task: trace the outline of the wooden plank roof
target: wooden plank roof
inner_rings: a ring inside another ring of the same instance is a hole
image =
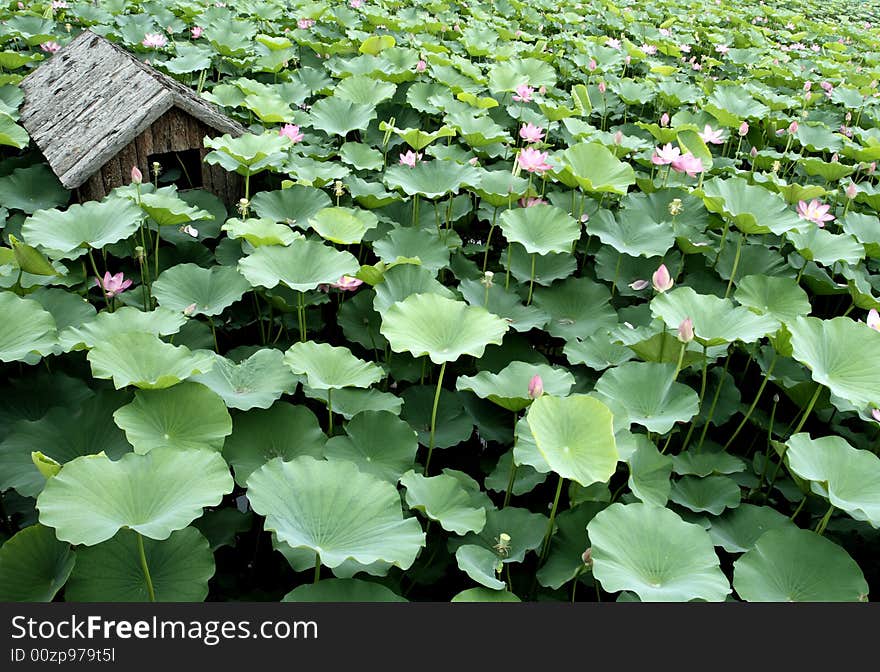
[[[81,185],[98,169],[172,107],[176,106],[219,132],[239,136],[247,129],[225,116],[212,104],[185,85],[141,62],[138,58],[99,35],[86,30],[20,82],[24,97],[20,120],[64,186],[71,190]]]

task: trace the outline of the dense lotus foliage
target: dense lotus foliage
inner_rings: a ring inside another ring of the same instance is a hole
[[[880,17],[868,2],[605,1],[434,0],[85,2],[8,2],[0,17],[0,599],[32,601],[594,601],[868,601],[880,590],[880,218]],[[198,92],[248,129],[243,136],[205,138],[206,162],[241,175],[243,190],[228,207],[204,189],[191,189],[175,162],[134,171],[101,202],[74,203],[18,122],[23,96],[18,82],[86,28],[105,36]]]

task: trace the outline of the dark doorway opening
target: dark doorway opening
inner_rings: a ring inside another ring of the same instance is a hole
[[[201,155],[199,149],[192,149],[175,152],[156,154],[148,156],[150,176],[151,181],[155,181],[154,164],[158,163],[160,167],[158,177],[158,186],[176,185],[179,190],[202,188],[203,184]]]

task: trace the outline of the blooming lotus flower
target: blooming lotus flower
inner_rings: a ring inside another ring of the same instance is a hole
[[[825,222],[834,220],[835,216],[829,213],[830,208],[830,204],[823,204],[817,199],[812,199],[809,204],[802,200],[797,204],[797,213],[800,218],[814,223],[821,228],[824,228]]]
[[[409,166],[410,168],[414,168],[417,161],[421,159],[423,155],[420,153],[416,153],[410,150],[405,153],[401,153],[399,157],[399,163],[403,165]]]
[[[199,26],[193,26],[191,29],[191,37],[194,39],[198,39],[203,35],[204,29]]]
[[[729,51],[729,47],[725,44],[719,44],[721,45],[716,45],[715,50],[718,53],[722,55],[726,55]]]
[[[621,49],[621,41],[616,38],[608,38],[605,43],[605,46],[618,50]]]
[[[427,64],[425,60],[421,59],[417,62],[416,67],[416,71],[421,73],[425,71],[427,67]]]
[[[546,162],[548,158],[548,152],[541,152],[532,148],[523,148],[519,153],[517,157],[517,161],[522,169],[532,173],[540,173],[549,170],[553,167]]]
[[[111,298],[121,293],[127,289],[132,285],[132,280],[124,278],[122,271],[112,276],[109,272],[105,272],[103,279],[96,277],[95,282],[97,286],[102,288],[107,297]]]
[[[877,331],[880,331],[880,314],[877,310],[872,308],[869,311],[866,321],[867,326]]]
[[[647,55],[655,55],[657,52],[657,46],[650,44],[644,44],[639,48]]]
[[[528,385],[528,394],[529,398],[534,400],[542,395],[544,391],[542,378],[536,374],[531,379]]]
[[[845,194],[850,200],[855,199],[858,193],[858,187],[854,182],[850,182],[850,184],[846,187]]]
[[[698,173],[703,171],[702,159],[700,159],[689,152],[672,161],[671,166],[674,171],[686,173],[688,176],[693,177]]]
[[[659,268],[652,274],[652,283],[655,290],[660,293],[666,292],[673,287],[674,282],[665,264],[661,264]]]
[[[833,89],[833,85],[829,82],[827,81],[823,81],[820,83],[820,87],[827,93],[831,93]]]
[[[137,166],[132,166],[131,173],[131,179],[132,183],[138,184],[142,183],[143,179],[142,173]]]
[[[527,142],[530,143],[536,143],[541,141],[544,137],[544,133],[541,128],[530,123],[522,124],[522,126],[519,131],[519,136]]]
[[[512,97],[514,101],[527,103],[532,101],[532,94],[534,93],[534,89],[530,86],[526,84],[520,84],[515,88],[515,93]]]
[[[659,120],[659,125],[662,127],[668,127],[670,122],[670,117],[668,113],[664,112],[661,116]]]
[[[190,224],[186,224],[180,228],[180,231],[194,238],[197,238],[199,234],[198,230]]]
[[[350,0],[349,4],[352,8],[356,9],[360,8],[362,4],[362,0]]]
[[[683,52],[684,53],[690,53],[691,49],[690,45],[686,44],[679,44],[678,46],[679,50]]]
[[[679,147],[674,147],[671,143],[667,143],[665,146],[656,148],[651,158],[652,163],[657,166],[671,164],[676,160],[679,159],[681,153]]]
[[[286,124],[279,129],[279,135],[290,139],[294,143],[298,143],[304,139],[304,134],[300,132],[300,126],[293,124]]]
[[[525,208],[548,204],[548,202],[542,198],[538,197],[531,197],[529,198],[521,198],[518,202],[520,206]]]
[[[45,52],[54,54],[61,49],[61,45],[54,41],[48,41],[40,44],[40,48]]]
[[[667,37],[671,36],[671,31],[668,29],[662,27],[658,29],[659,34],[662,36]]]
[[[692,319],[689,317],[682,321],[677,330],[677,337],[680,342],[687,343],[693,340],[694,336],[694,331]]]
[[[331,287],[339,289],[343,291],[353,291],[359,287],[364,282],[361,280],[347,275],[343,275],[338,282],[331,284]]]
[[[302,18],[297,21],[297,25],[299,29],[303,30],[307,30],[315,24],[315,20],[308,18]]]
[[[167,43],[167,39],[162,33],[146,33],[142,42],[142,46],[150,48],[159,48],[164,47]]]
[[[51,7],[53,10],[64,9],[68,8],[68,3],[64,0],[52,0]]]
[[[714,144],[724,144],[723,131],[720,129],[716,130],[712,129],[710,125],[706,124],[704,127],[703,131],[698,134],[699,136],[704,142]]]

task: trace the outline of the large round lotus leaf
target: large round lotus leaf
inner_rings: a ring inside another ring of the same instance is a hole
[[[320,211],[308,220],[309,226],[324,239],[334,243],[348,245],[361,242],[366,232],[378,226],[378,217],[370,211],[352,208],[336,207],[329,207]]]
[[[758,539],[754,547],[739,558],[734,564],[733,586],[743,600],[751,602],[822,602],[867,601],[869,588],[860,568],[845,550],[831,541],[811,531],[787,526],[780,529],[769,530]]]
[[[354,103],[339,97],[331,96],[318,100],[312,107],[309,114],[309,124],[314,128],[325,131],[330,136],[344,136],[351,131],[361,129],[366,129],[372,119],[376,118],[376,106]]]
[[[396,483],[404,473],[413,466],[418,448],[417,434],[411,426],[389,411],[364,411],[354,416],[344,427],[347,436],[336,436],[327,441],[324,451],[326,458],[348,460],[356,464],[361,471],[372,474],[384,480]]]
[[[583,142],[569,148],[563,152],[562,157],[565,172],[571,175],[578,186],[587,191],[596,192],[607,192],[619,194],[626,194],[629,186],[635,183],[635,173],[631,165],[616,158],[614,154],[603,145],[597,142]]]
[[[21,298],[8,291],[0,291],[0,312],[3,316],[0,326],[0,361],[5,362],[29,360],[35,355],[47,355],[52,353],[57,341],[56,323],[54,318],[35,301]]]
[[[679,475],[693,475],[702,477],[714,474],[726,475],[745,471],[746,465],[742,460],[724,451],[714,452],[696,452],[692,449],[673,456],[673,471]]]
[[[389,588],[379,583],[353,578],[321,579],[317,584],[302,584],[284,596],[280,602],[330,602],[334,603],[353,602],[367,603],[390,602],[408,602],[405,598],[398,595]]]
[[[635,592],[642,601],[680,602],[694,600],[723,601],[731,591],[729,583],[722,571],[710,537],[702,527],[686,522],[670,509],[639,503],[625,505],[617,502],[595,516],[587,528],[592,547],[593,574],[607,592],[626,590]]]
[[[159,447],[167,446],[182,450],[202,448],[220,450],[223,446],[225,439],[232,431],[232,420],[222,398],[205,386],[197,383],[185,382],[166,389],[136,391],[134,401],[114,412],[114,421],[125,433],[135,452],[143,454]]]
[[[288,460],[304,455],[321,457],[326,439],[314,414],[304,406],[297,406],[284,402],[279,402],[266,410],[253,410],[235,415],[233,423],[233,430],[223,447],[223,457],[233,466],[236,482],[240,485],[244,485],[251,473],[276,457]]]
[[[500,457],[494,469],[486,478],[484,482],[487,489],[502,493],[506,492],[509,484],[513,458],[513,450],[509,450]],[[511,490],[513,495],[521,495],[532,491],[537,486],[546,481],[547,474],[538,472],[533,467],[523,464],[517,465]]]
[[[865,257],[865,250],[863,245],[857,241],[855,237],[847,234],[834,234],[824,229],[814,227],[803,232],[791,231],[785,235],[802,256],[807,260],[830,267],[837,262],[854,265]]]
[[[51,602],[57,593],[66,582],[73,568],[76,559],[68,543],[57,540],[53,529],[37,524],[26,527],[0,546],[0,602]]]
[[[742,504],[735,509],[726,511],[722,516],[712,519],[709,533],[715,545],[720,546],[730,553],[742,553],[750,550],[765,532],[772,529],[796,527],[789,517],[768,506],[758,506],[751,504]]]
[[[778,330],[780,325],[778,321],[770,315],[759,315],[744,307],[737,306],[730,300],[707,294],[699,294],[690,287],[682,287],[657,295],[651,302],[651,310],[653,315],[663,320],[669,329],[677,329],[686,318],[691,318],[696,341],[704,345],[713,346],[739,341],[751,343]]]
[[[333,568],[350,559],[365,565],[380,561],[388,562],[404,570],[409,568],[425,543],[425,535],[416,518],[404,518],[398,491],[393,485],[374,476],[360,472],[355,464],[341,460],[321,461],[303,455],[286,463],[277,457],[250,475],[247,482],[247,493],[252,507],[258,514],[266,516],[265,529],[276,533],[278,539],[295,548],[305,548],[317,553],[323,565]]]
[[[872,451],[855,449],[842,437],[834,436],[811,439],[809,434],[803,432],[794,435],[785,443],[788,447],[785,456],[789,466],[793,472],[810,483],[812,491],[825,497],[837,508],[847,512],[857,520],[867,521],[874,528],[880,527],[880,459]]]
[[[847,317],[840,317],[824,320],[812,317],[799,317],[788,326],[791,332],[792,357],[810,369],[813,380],[829,388],[831,393],[848,401],[858,407],[880,404],[880,333]]]
[[[653,442],[646,440],[639,440],[635,451],[628,458],[630,470],[628,481],[628,485],[633,494],[643,502],[657,506],[665,506],[669,497],[671,486],[670,479],[673,461],[671,457],[661,454]]]
[[[113,414],[120,406],[128,401],[129,396],[109,391],[105,391],[83,400],[75,408],[57,406],[49,410],[38,421],[20,420],[11,425],[8,435],[0,445],[0,491],[11,487],[24,497],[36,497],[43,488],[46,480],[33,463],[32,452],[39,452],[54,461],[63,464],[82,456],[103,453],[115,460],[132,450],[125,437],[113,423]]]
[[[502,565],[498,554],[481,546],[473,545],[463,545],[457,549],[455,555],[458,567],[476,582],[491,589],[500,590],[505,588],[505,583],[496,577]]]
[[[171,448],[158,448],[145,455],[130,453],[115,462],[102,455],[80,457],[66,464],[57,475],[50,479],[37,500],[41,523],[55,528],[57,537],[73,544],[94,545],[111,538],[124,526],[153,539],[164,540],[175,530],[184,528],[201,515],[203,507],[217,505],[233,488],[233,481],[227,465],[219,454],[205,450],[182,451]]]
[[[421,161],[412,168],[402,165],[393,165],[387,168],[384,174],[384,182],[390,188],[399,188],[409,196],[420,195],[430,199],[437,199],[451,193],[457,193],[463,186],[474,186],[480,184],[480,173],[475,168],[449,160]]]
[[[605,503],[590,502],[562,512],[556,518],[557,529],[552,538],[547,558],[535,575],[540,585],[557,590],[565,584],[578,576],[584,569],[583,554],[590,544],[586,530],[586,526],[599,510],[605,507]]]
[[[733,85],[715,87],[705,104],[706,111],[713,115],[722,125],[732,128],[739,126],[745,119],[760,119],[768,115],[770,111],[767,106],[756,100],[743,86]]]
[[[792,278],[775,276],[759,275],[750,275],[738,281],[734,298],[741,304],[760,314],[767,314],[785,324],[792,323],[799,315],[806,315],[812,310],[807,293]]]
[[[709,211],[723,215],[744,234],[759,234],[772,233],[780,235],[792,230],[805,227],[806,222],[797,215],[780,196],[759,185],[751,185],[743,178],[736,177],[727,179],[717,178],[706,181],[703,186],[704,204]]]
[[[384,377],[384,372],[379,366],[371,362],[366,362],[354,356],[348,348],[310,341],[293,344],[285,353],[284,362],[294,373],[306,376],[309,387],[316,389],[336,389],[346,387],[369,387]]]
[[[480,586],[459,592],[449,602],[462,602],[485,603],[497,602],[508,603],[518,603],[522,601],[514,594],[504,590],[494,590]]]
[[[472,506],[471,498],[467,491],[455,477],[446,474],[430,477],[425,477],[410,470],[401,477],[400,482],[406,489],[406,503],[410,508],[419,510],[431,520],[437,521],[443,529],[461,535],[471,532],[480,532],[486,523],[486,509]]]
[[[164,188],[154,192],[141,194],[139,200],[140,207],[145,212],[160,226],[178,226],[194,221],[206,219],[213,219],[213,215],[209,212],[193,206],[179,197],[175,189],[168,190]]]
[[[26,220],[22,227],[22,234],[28,244],[42,246],[51,258],[76,259],[86,253],[89,248],[97,249],[130,237],[137,229],[145,214],[129,200],[111,199],[103,202],[90,201],[83,204],[72,205],[65,211],[53,210],[40,210]]]
[[[17,209],[29,214],[46,209],[65,205],[70,199],[71,192],[64,187],[46,163],[38,163],[24,168],[18,168],[0,179],[0,202],[8,209]],[[8,116],[3,115],[0,125],[0,136],[8,136],[11,128],[21,133],[21,142],[5,143],[23,148],[28,145],[29,139],[24,130],[14,124]],[[7,51],[3,55],[11,53]]]
[[[373,388],[343,388],[332,391],[332,404],[334,413],[340,415],[346,419],[350,419],[359,413],[366,411],[387,411],[399,415],[404,404],[403,399],[392,393],[383,391]],[[303,385],[303,391],[306,397],[318,400],[327,405],[328,390],[316,389]]]
[[[474,427],[474,420],[467,412],[458,394],[443,388],[441,392],[437,409],[434,443],[434,448],[447,448],[458,445],[470,437]],[[415,385],[407,388],[402,395],[404,403],[402,417],[416,430],[420,444],[429,446],[431,419],[435,387],[426,385]]]
[[[530,254],[519,243],[511,243],[508,247],[508,251],[505,255],[505,260],[510,255],[510,273],[517,281],[530,284],[532,276],[532,262],[534,259],[535,265],[534,281],[536,285],[545,286],[551,285],[554,281],[567,278],[573,275],[577,268],[577,259],[570,253],[549,253],[543,256]]]
[[[88,353],[87,358],[91,364],[92,374],[95,378],[112,379],[117,390],[129,385],[144,389],[159,389],[172,386],[193,375],[209,371],[215,360],[209,351],[191,351],[185,346],[176,346],[163,342],[155,335],[143,333],[122,333],[100,342]]]
[[[554,206],[546,205],[537,205],[531,207],[505,210],[500,218],[501,231],[508,242],[521,244],[529,254],[545,255],[551,253],[570,253],[574,242],[579,238],[581,231],[579,223],[566,212]]]
[[[450,250],[435,232],[423,229],[400,227],[389,231],[383,238],[376,240],[373,246],[374,252],[382,262],[389,264],[401,257],[408,259],[418,259],[422,267],[434,273],[447,266],[450,258]]]
[[[194,303],[196,308],[189,314],[195,315],[202,314],[209,316],[219,315],[225,309],[237,301],[252,287],[235,269],[224,266],[215,266],[207,270],[195,264],[188,263],[175,266],[163,272],[152,285],[152,292],[159,305],[181,313]]]
[[[543,328],[549,319],[548,315],[535,306],[528,306],[524,305],[522,298],[511,290],[506,290],[502,283],[494,283],[489,289],[487,303],[485,287],[478,279],[462,280],[457,289],[470,305],[482,306],[494,314],[505,319],[510,324],[511,328],[519,332],[527,332],[535,328]],[[543,257],[538,257],[537,267]]]
[[[596,236],[605,244],[609,245],[619,252],[634,257],[642,256],[647,257],[663,256],[674,245],[675,239],[674,229],[670,221],[656,221],[649,212],[634,207],[619,211],[617,215],[606,209],[599,210],[590,220],[587,227],[589,233]]]
[[[346,163],[358,170],[379,170],[383,165],[383,158],[381,152],[363,143],[355,142],[345,142],[339,150],[339,157]],[[343,81],[350,81],[350,77]]]
[[[453,292],[435,279],[435,273],[422,265],[403,264],[390,268],[384,275],[384,281],[375,287],[376,294],[373,303],[373,309],[381,315],[394,303],[403,300],[413,294],[424,293],[434,293],[450,299],[456,298]]]
[[[740,488],[733,479],[723,476],[713,476],[701,477],[685,476],[675,482],[669,495],[670,500],[695,512],[708,512],[714,515],[719,515],[727,508],[735,508],[740,505],[741,495]]]
[[[228,134],[217,137],[209,137],[204,139],[204,146],[213,149],[205,158],[206,162],[213,165],[219,164],[228,171],[235,171],[242,175],[253,175],[271,166],[279,164],[283,159],[282,152],[289,147],[288,139],[280,136],[276,133],[267,133],[260,134],[246,133],[235,138]]]
[[[97,311],[93,305],[79,295],[60,288],[49,288],[43,287],[29,294],[27,298],[37,302],[53,316],[59,335],[59,339],[64,330],[68,328],[81,326],[95,318]],[[59,344],[56,348],[55,354],[59,354],[62,350]]]
[[[65,589],[65,600],[75,602],[149,602],[150,598],[140,559],[136,532],[123,528],[113,538],[98,545],[77,550],[76,566]],[[144,553],[157,602],[202,602],[208,595],[208,582],[215,572],[214,558],[206,538],[192,526],[174,532],[167,539],[160,541],[147,538],[143,540]]]
[[[525,362],[514,361],[496,374],[485,370],[473,376],[460,376],[456,382],[456,389],[471,391],[479,397],[488,399],[503,408],[515,412],[525,409],[533,400],[529,397],[529,384],[535,374],[541,377],[544,394],[561,397],[567,396],[575,382],[574,376],[568,371],[541,364],[529,364]]]
[[[596,333],[582,341],[575,339],[566,343],[563,352],[569,363],[574,365],[582,364],[594,370],[599,371],[622,364],[635,356],[633,351],[627,347],[613,342],[608,334]]]
[[[574,395],[562,398],[544,395],[535,400],[530,407],[527,416],[528,425],[539,451],[553,471],[561,477],[570,479],[585,487],[596,482],[607,482],[616,470],[618,454],[614,437],[611,411],[600,401],[586,395]]]
[[[524,416],[517,421],[515,432],[515,438],[513,454],[514,463],[517,465],[525,465],[530,467],[541,474],[549,474],[552,470],[547,461],[539,450],[528,424],[527,417]]]
[[[190,380],[201,383],[211,389],[222,398],[228,407],[243,410],[254,408],[268,408],[284,394],[294,394],[300,379],[285,365],[282,351],[267,348],[259,350],[243,361],[236,363],[219,355],[214,355],[214,366],[206,373],[193,376]]]
[[[506,322],[482,308],[429,293],[412,294],[402,301],[394,303],[383,315],[381,330],[395,352],[409,352],[416,357],[427,355],[436,364],[454,361],[463,355],[481,357],[489,344],[500,345],[508,326]]]
[[[625,406],[631,422],[646,427],[649,431],[665,434],[678,422],[687,422],[699,412],[699,397],[691,387],[673,381],[674,365],[651,362],[627,362],[605,372],[596,383],[595,392],[604,400],[621,404]]]
[[[382,320],[379,313],[373,309],[373,302],[375,298],[375,292],[367,289],[357,293],[341,305],[337,317],[337,324],[341,328],[343,336],[351,343],[356,343],[368,350],[373,350],[375,354],[385,349],[387,342],[378,330]]]
[[[355,276],[360,267],[356,258],[348,252],[338,251],[320,242],[303,239],[297,239],[288,247],[268,246],[259,247],[251,254],[238,262],[238,268],[252,286],[275,287],[279,282],[295,290],[303,292],[314,289],[320,284],[338,282],[343,275]]]
[[[331,199],[321,189],[300,185],[292,185],[291,187],[274,191],[263,191],[254,196],[250,205],[259,217],[272,219],[273,221],[291,225],[296,224],[303,228],[308,220],[322,209],[331,206]]]
[[[95,318],[79,327],[70,327],[59,333],[59,342],[65,351],[94,348],[97,344],[117,335],[133,332],[138,332],[165,336],[178,333],[188,319],[181,311],[175,311],[168,308],[159,307],[152,311],[146,312],[133,307],[124,306],[111,313],[102,310]]]
[[[587,278],[569,278],[548,288],[537,288],[534,293],[534,304],[550,316],[546,329],[553,336],[569,341],[576,338],[585,339],[597,332],[614,326],[618,320],[614,309],[610,304],[610,292],[608,288]]]
[[[301,233],[292,230],[289,225],[277,222],[268,218],[250,218],[243,220],[236,218],[231,218],[222,225],[221,230],[226,233],[229,239],[243,239],[254,247],[269,246],[286,246],[303,237]]]

